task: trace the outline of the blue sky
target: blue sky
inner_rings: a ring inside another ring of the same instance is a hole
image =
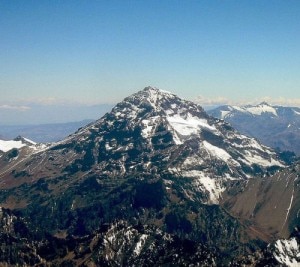
[[[184,98],[210,103],[221,102],[243,103],[259,101],[266,98],[270,101],[300,105],[300,1],[254,1],[215,1],[211,0],[203,1],[83,1],[6,1],[0,0],[0,110],[9,109],[25,113],[35,105],[83,105],[115,103],[127,96],[149,85],[171,91]]]

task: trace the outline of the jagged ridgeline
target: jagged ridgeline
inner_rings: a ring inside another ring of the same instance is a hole
[[[251,179],[263,179],[287,166],[274,151],[255,140],[239,133],[224,121],[211,117],[198,105],[156,88],[146,87],[145,89],[127,97],[99,120],[82,128],[62,141],[22,157],[13,157],[8,161],[1,157],[1,166],[5,166],[0,179],[0,204],[3,208],[2,215],[1,237],[4,245],[1,262],[11,264],[33,264],[99,266],[174,266],[194,264],[205,266],[228,265],[241,257],[263,247],[269,240],[261,238],[247,222],[235,215],[236,209],[230,209],[234,204],[228,200],[230,196],[235,198]]]

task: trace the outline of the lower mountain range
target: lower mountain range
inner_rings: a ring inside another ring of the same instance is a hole
[[[217,118],[222,119],[230,123],[235,128],[242,133],[256,138],[262,143],[281,151],[292,151],[298,156],[300,156],[300,108],[294,107],[273,106],[266,103],[265,101],[257,105],[237,106],[224,105],[208,111],[209,114]]]
[[[126,98],[100,119],[81,128],[61,141],[45,146],[24,146],[4,152],[0,156],[0,265],[17,266],[216,266],[296,266],[300,264],[299,233],[300,188],[299,184],[300,164],[255,140],[240,133],[224,121],[210,116],[198,105],[156,88],[148,87]]]
[[[63,139],[70,134],[74,132],[79,128],[84,126],[93,121],[94,120],[85,120],[76,122],[58,123],[49,124],[21,125],[0,125],[0,139],[5,140],[9,140],[14,138],[17,136],[23,136],[32,140],[39,143],[43,143],[56,142]]]

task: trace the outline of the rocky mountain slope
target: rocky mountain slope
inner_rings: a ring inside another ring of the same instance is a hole
[[[264,144],[282,151],[293,151],[296,155],[300,156],[300,108],[292,107],[272,106],[264,102],[255,106],[249,105],[240,107],[227,105],[208,111],[209,114],[217,118],[222,119],[230,123],[235,128],[242,133],[256,138]]]
[[[126,98],[100,119],[94,123],[82,128],[62,141],[29,156],[17,160],[4,172],[0,173],[0,205],[9,216],[15,216],[16,225],[22,224],[22,231],[12,222],[14,231],[8,233],[19,242],[11,246],[15,249],[19,246],[28,247],[28,255],[34,252],[38,261],[56,265],[66,264],[88,266],[94,264],[103,266],[138,265],[150,266],[161,265],[187,265],[198,262],[201,266],[228,265],[245,252],[250,253],[259,248],[269,240],[261,238],[256,229],[249,227],[240,218],[230,215],[228,208],[235,205],[226,196],[233,193],[226,191],[256,176],[270,175],[286,166],[274,151],[255,140],[240,134],[225,122],[207,115],[199,105],[179,98],[173,94],[149,87],[143,90]],[[22,264],[27,262],[32,256],[28,256]],[[8,260],[16,260],[14,256]]]
[[[19,136],[12,140],[0,140],[0,175],[4,175],[17,165],[22,161],[27,158],[29,158],[32,154],[37,153],[47,148],[47,144],[36,143],[24,137]]]
[[[299,224],[298,220],[300,208],[300,192],[299,188],[300,166],[298,162],[292,166],[281,171],[276,172],[274,175],[261,177],[257,177],[241,183],[239,182],[228,188],[225,194],[223,194],[223,201],[222,205],[234,216],[239,218],[247,223],[251,223],[253,227],[257,227],[257,230],[264,234],[261,238],[269,241],[273,238],[277,236],[288,238],[289,236]]]
[[[300,164],[298,163],[272,176],[261,179],[255,178],[248,181],[250,183],[236,184],[224,194],[224,206],[227,211],[261,235],[261,240],[267,240],[271,243],[261,249],[256,250],[255,253],[246,254],[234,260],[233,266],[292,266],[290,267],[300,266],[300,244],[299,215],[300,207],[299,200],[300,194],[299,190]],[[278,236],[285,237],[277,240]]]
[[[270,243],[267,247],[252,254],[241,257],[236,263],[237,267],[245,264],[248,266],[300,266],[300,240],[299,227],[300,197],[299,181],[300,175],[300,163],[298,162],[291,166],[270,176],[258,177],[242,182],[237,182],[227,189],[223,196],[221,205],[234,217],[254,231],[260,239]]]
[[[226,123],[208,116],[201,107],[193,103],[180,99],[174,95],[149,87],[118,104],[112,111],[96,122],[87,126],[60,142],[53,144],[49,149],[35,155],[30,159],[30,163],[24,162],[17,166],[37,180],[41,177],[36,177],[35,172],[43,173],[47,179],[60,172],[68,177],[84,177],[87,171],[99,176],[98,179],[107,180],[116,177],[120,178],[132,174],[140,173],[150,177],[161,176],[162,174],[190,179],[193,191],[201,193],[203,201],[209,203],[218,203],[219,193],[223,190],[222,185],[224,181],[236,179],[246,179],[258,173],[265,173],[284,166],[277,157],[276,153],[252,139],[238,133]],[[170,181],[168,187],[173,188]],[[5,179],[11,180],[11,176],[9,176]],[[31,165],[35,165],[33,171]]]

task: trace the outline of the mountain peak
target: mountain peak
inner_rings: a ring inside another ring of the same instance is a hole
[[[245,107],[245,110],[251,113],[251,114],[259,116],[263,114],[272,114],[274,116],[278,116],[276,109],[270,105],[266,102],[262,102],[256,106],[249,106]]]
[[[151,86],[147,86],[142,90],[140,91],[149,91],[158,92],[161,90],[159,88]]]
[[[148,92],[154,94],[161,94],[170,95],[174,95],[171,92],[157,88],[157,87],[148,86],[146,87],[141,91],[143,91]]]
[[[19,149],[23,147],[28,145],[27,143],[23,142],[23,138],[22,140],[20,136],[20,138],[16,138],[13,140],[3,141],[5,140],[0,140],[0,152],[7,152],[13,149]]]
[[[112,111],[115,114],[119,114],[119,116],[125,116],[128,118],[142,118],[152,116],[168,116],[174,114],[180,114],[180,116],[184,116],[190,113],[194,113],[194,115],[200,115],[208,117],[200,106],[190,101],[185,100],[167,91],[162,90],[155,87],[148,86],[142,90],[135,93],[130,96],[125,98],[122,102],[118,103]]]
[[[297,215],[298,206],[292,203],[295,188],[295,200],[298,196],[295,184],[298,175],[293,168],[292,179],[287,172],[284,177],[274,176],[281,190],[279,196],[284,196],[283,206],[277,200],[270,202],[277,206],[272,210],[264,202],[266,193],[274,191],[253,179],[257,175],[267,175],[284,166],[275,152],[260,144],[256,140],[240,134],[224,121],[208,116],[199,105],[153,87],[147,87],[126,98],[98,120],[82,128],[65,139],[42,150],[25,149],[0,154],[0,207],[0,233],[2,243],[1,258],[4,263],[18,265],[42,264],[47,265],[80,265],[108,266],[112,265],[141,266],[157,262],[161,265],[189,265],[198,262],[206,266],[217,266],[230,262],[234,264],[233,257],[255,248],[258,238],[262,239],[269,234],[261,231],[261,224],[256,226],[255,216],[266,209],[277,220],[280,214],[286,230]],[[250,200],[238,196],[248,184]],[[258,222],[266,223],[266,229],[273,225],[267,215]],[[279,226],[272,233],[283,228],[280,220]],[[247,214],[241,217],[238,209]],[[18,262],[20,255],[26,260]]]
[[[66,170],[71,172],[91,170],[103,173],[109,177],[114,175],[114,169],[118,167],[118,176],[127,176],[139,172],[156,174],[167,173],[172,176],[188,177],[194,180],[193,186],[204,192],[205,203],[214,204],[218,203],[219,196],[223,189],[221,181],[229,179],[246,179],[257,172],[253,166],[260,165],[259,172],[263,172],[272,167],[283,167],[282,163],[278,161],[276,154],[253,139],[248,138],[234,131],[230,126],[223,122],[207,115],[200,105],[180,98],[173,94],[149,86],[126,98],[102,118],[52,147],[51,150],[57,150],[63,147],[72,147],[76,143],[76,151],[85,151],[85,155],[77,153],[72,154],[73,163],[67,162]],[[79,157],[74,160],[74,154]],[[209,168],[210,162],[213,167]]]
[[[152,105],[156,105],[158,102],[158,100],[162,100],[168,98],[178,98],[177,96],[167,91],[165,91],[155,87],[147,86],[142,90],[137,92],[130,96],[124,99],[127,100],[133,99],[140,102],[148,102],[152,104]]]
[[[257,105],[260,106],[269,106],[270,108],[271,104],[270,106],[266,101],[263,101]]]

